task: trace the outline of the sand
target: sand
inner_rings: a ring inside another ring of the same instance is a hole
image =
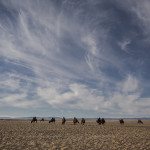
[[[89,121],[84,125],[78,124],[74,125],[70,120],[64,125],[61,124],[61,121],[56,121],[54,125],[54,123],[49,124],[48,121],[40,122],[31,124],[30,121],[16,121],[0,120],[0,150],[21,150],[25,149],[40,150],[73,150],[71,149],[78,150],[83,150],[87,149],[96,150],[110,150],[108,149],[115,150],[150,150],[150,121],[144,121],[143,126],[142,124],[138,125],[136,121],[125,121],[125,125],[120,125],[118,121],[106,121],[106,125],[99,125],[94,121]]]

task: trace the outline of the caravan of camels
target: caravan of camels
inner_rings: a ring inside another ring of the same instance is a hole
[[[102,125],[100,124],[104,125],[106,121],[105,120],[104,118],[100,119],[102,118],[99,118],[96,120],[97,124]],[[75,117],[73,119],[73,124],[76,125],[76,123],[79,123],[78,119]],[[38,121],[36,117],[33,117],[31,121],[31,123],[32,123],[36,122],[37,124],[37,120]],[[53,116],[49,121],[49,123],[55,123],[55,119]],[[64,116],[62,119],[62,124],[63,126],[66,122],[66,118]],[[85,120],[83,117],[81,120],[81,125],[84,125],[85,124]],[[120,119],[119,122],[121,125],[124,125],[124,120],[122,119]],[[143,124],[143,123],[140,119],[139,121],[138,119],[137,124]],[[42,121],[46,121],[45,120],[44,118],[41,118],[40,122]]]

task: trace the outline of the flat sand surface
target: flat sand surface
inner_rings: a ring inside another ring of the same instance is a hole
[[[30,121],[16,121],[0,120],[0,150],[22,150],[26,149],[37,150],[37,149],[41,150],[45,150],[49,149],[51,150],[55,149],[62,150],[73,150],[71,149],[80,150],[90,149],[97,150],[110,150],[108,149],[117,150],[127,150],[125,149],[132,150],[150,150],[150,121],[144,121],[143,120],[144,124],[137,125],[137,121],[125,121],[125,125],[120,125],[118,121],[106,121],[106,125],[99,125],[94,121],[87,121],[85,125],[77,124],[73,125],[72,121],[67,121],[65,125],[61,125],[61,121],[56,121],[54,125],[54,123],[49,124],[48,121],[40,122],[31,124]]]

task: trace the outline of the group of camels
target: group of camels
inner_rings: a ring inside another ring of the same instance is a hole
[[[103,124],[101,125],[105,124],[105,120],[106,119],[102,118],[103,119],[99,118],[95,121],[99,124]],[[74,117],[73,122],[74,126],[76,123],[79,123],[78,119],[75,117]],[[31,121],[31,123],[36,122],[37,124],[37,119],[38,118],[34,117],[33,118]],[[81,120],[81,124],[84,125],[85,124],[85,120],[83,117]],[[53,116],[50,121],[49,122],[49,123],[54,122],[55,124],[55,119]],[[62,124],[65,124],[66,120],[64,116],[62,119]],[[124,120],[122,119],[119,120],[119,121],[121,125],[124,124]],[[143,124],[144,123],[140,120],[139,119],[137,123],[139,124]],[[44,118],[43,118],[39,121],[44,121]]]
[[[119,120],[120,124],[124,124],[124,120],[122,119]],[[138,120],[137,122],[138,124],[142,124],[144,123],[140,120]]]
[[[75,117],[74,117],[73,121],[74,125],[77,123],[79,123],[78,119]],[[33,117],[31,121],[31,123],[36,122],[37,124],[37,118],[35,117]],[[54,122],[55,124],[55,118],[53,116],[50,121],[49,122],[49,123]],[[66,120],[64,116],[62,119],[62,124],[65,124]],[[85,124],[85,120],[86,119],[82,118],[81,123],[82,124],[84,125]],[[43,118],[39,121],[44,121],[44,118]]]

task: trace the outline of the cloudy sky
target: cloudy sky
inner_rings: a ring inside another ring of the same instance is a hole
[[[128,0],[124,1],[116,0],[22,0],[0,0],[0,116],[20,117],[23,116],[37,116],[94,117],[149,117],[150,113],[150,19],[150,0]]]

